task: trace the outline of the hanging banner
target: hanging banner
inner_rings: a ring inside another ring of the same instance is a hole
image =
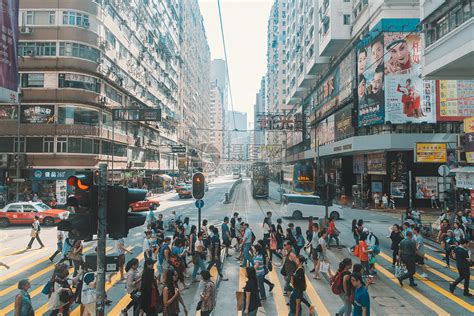
[[[6,102],[15,103],[18,99],[18,70],[17,53],[18,29],[19,0],[0,0],[0,102]]]
[[[367,172],[368,174],[372,174],[385,175],[386,173],[386,160],[385,153],[376,153],[372,154],[368,154],[367,157]]]
[[[56,180],[56,196],[57,204],[60,205],[66,205],[67,195],[67,180]]]
[[[420,163],[447,163],[447,148],[446,143],[416,143],[416,147],[415,162]]]
[[[382,34],[368,45],[358,51],[358,62],[357,66],[358,72],[357,82],[358,92],[358,123],[359,127],[363,126],[367,126],[384,123],[385,104],[384,81],[384,40]]]
[[[439,121],[459,121],[466,117],[474,117],[474,80],[438,80],[438,91],[439,95],[438,99],[437,116]]]

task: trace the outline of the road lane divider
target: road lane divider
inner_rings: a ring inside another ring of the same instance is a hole
[[[417,291],[413,288],[408,286],[401,287],[401,289],[411,295],[421,303],[426,306],[433,311],[436,315],[445,316],[451,315],[445,310],[423,295]],[[385,269],[380,264],[376,264],[375,269],[381,273],[391,281],[399,286],[399,283],[392,273]]]
[[[474,305],[472,305],[468,303],[456,296],[449,292],[448,290],[444,289],[437,285],[433,282],[429,280],[426,280],[422,278],[417,274],[415,274],[415,277],[420,281],[440,294],[446,298],[450,299],[450,300],[469,311],[470,313],[474,313]],[[383,258],[387,261],[391,263],[392,262],[392,258],[382,252],[380,252],[379,256]]]

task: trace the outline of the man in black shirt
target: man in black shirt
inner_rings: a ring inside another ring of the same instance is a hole
[[[406,238],[400,242],[399,247],[399,256],[401,260],[405,265],[407,269],[407,273],[398,278],[400,285],[403,286],[403,280],[408,278],[410,282],[410,286],[414,287],[418,285],[414,281],[413,277],[416,271],[416,243],[413,239],[413,233],[410,231],[406,231]]]
[[[220,258],[221,250],[221,243],[220,241],[218,229],[215,227],[213,227],[213,235],[211,238],[210,246],[211,254],[211,259],[207,268],[208,272],[210,270],[214,264],[216,264],[219,275],[222,281],[227,281],[228,279],[223,277],[222,271],[222,267]]]
[[[457,285],[464,279],[464,296],[470,297],[473,295],[469,293],[470,269],[471,261],[470,254],[468,249],[469,241],[465,239],[462,239],[459,246],[455,248],[456,259],[459,276],[449,287],[450,292],[453,293]]]
[[[236,236],[236,227],[235,227],[237,219],[239,214],[236,211],[233,215],[233,216],[230,221],[230,228],[231,238],[235,238]]]
[[[304,268],[303,264],[304,262],[304,257],[294,256],[292,259],[296,266],[296,270],[294,272],[291,276],[291,285],[293,289],[290,298],[290,313],[294,315],[298,316],[302,315],[301,303],[304,298],[304,292],[306,289],[306,282]]]

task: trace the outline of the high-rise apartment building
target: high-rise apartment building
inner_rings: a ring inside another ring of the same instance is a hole
[[[220,91],[221,101],[225,111],[229,110],[228,109],[228,87],[227,68],[225,60],[219,59],[213,59],[211,62],[211,82],[215,82]]]
[[[261,128],[259,119],[266,113],[266,89],[265,85],[266,81],[265,75],[260,82],[260,87],[258,93],[256,93],[256,99],[254,107],[254,121],[253,142],[257,148],[260,146],[265,145],[265,130]],[[260,159],[264,157],[261,155],[254,155],[254,159],[258,158]],[[257,153],[259,151],[254,151]]]
[[[170,153],[169,145],[178,143],[178,122],[186,120],[200,126],[208,126],[208,117],[194,113],[208,113],[209,97],[209,51],[196,1],[117,1],[86,0],[76,1],[36,1],[22,0],[20,4],[20,36],[18,48],[21,89],[20,124],[19,128],[20,142],[17,141],[17,109],[10,105],[1,105],[0,150],[2,157],[19,151],[21,156],[21,171],[17,176],[26,180],[21,186],[21,192],[32,191],[39,194],[43,201],[50,201],[55,195],[61,205],[65,197],[65,180],[78,169],[96,169],[101,162],[109,162],[109,181],[137,186],[146,183],[150,189],[161,185],[165,173],[173,173],[177,168],[175,157]],[[162,122],[113,122],[111,110],[120,108],[161,108]],[[0,166],[0,176],[15,175],[15,168],[9,164]],[[194,91],[189,98],[181,97],[180,91]],[[181,100],[185,100],[186,111],[183,112]],[[188,77],[179,76],[183,69]]]
[[[212,145],[216,150],[220,157],[223,157],[224,151],[224,109],[222,104],[220,88],[217,86],[216,82],[211,82],[210,101],[210,130],[209,145]]]
[[[190,0],[188,1],[179,1],[180,9],[180,27],[179,36],[181,61],[180,68],[180,97],[179,108],[180,120],[178,137],[179,141],[191,147],[200,149],[203,144],[207,144],[209,140],[209,132],[210,120],[209,116],[210,104],[210,52],[206,36],[202,17],[197,0]]]

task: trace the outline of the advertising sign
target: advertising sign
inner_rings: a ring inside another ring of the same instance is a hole
[[[361,48],[358,52],[357,73],[358,107],[358,123],[359,127],[384,123],[385,104],[384,81],[384,42],[383,35],[380,35],[365,47]]]
[[[390,185],[390,195],[395,198],[402,198],[404,197],[404,193],[405,187],[402,182],[391,182]]]
[[[466,117],[474,117],[474,80],[439,80],[438,85],[439,85],[438,90],[439,95],[438,100],[437,115],[439,121],[459,121]]]
[[[181,171],[183,171],[187,169],[187,159],[186,154],[184,154],[180,153],[179,155],[178,153],[178,169]]]
[[[423,81],[421,78],[421,67],[420,63],[421,47],[420,34],[395,33],[391,32],[384,34],[384,44],[386,51],[384,59],[385,83],[385,121],[398,124],[402,124],[407,122],[418,123],[425,122],[432,123],[436,122],[435,113],[435,81]]]
[[[151,108],[147,109],[127,108],[121,109],[112,109],[112,120],[115,121],[161,121],[161,109],[153,109]]]
[[[316,128],[316,140],[317,144],[321,145],[330,143],[334,142],[335,134],[335,126],[334,115],[331,115],[326,119],[318,123],[317,127]]]
[[[0,121],[5,120],[16,120],[17,118],[17,106],[15,105],[0,105]]]
[[[447,148],[446,143],[416,143],[416,147],[415,162],[420,163],[447,163]]]
[[[438,178],[436,177],[416,177],[415,179],[416,187],[416,191],[415,198],[418,199],[430,199],[432,195],[437,196],[438,196]]]
[[[456,177],[455,175],[457,189],[458,188],[461,188],[473,190],[474,188],[474,173],[462,172],[456,172]]]
[[[18,75],[17,52],[18,29],[19,0],[0,0],[0,102],[16,102],[18,95]]]
[[[372,174],[385,175],[386,173],[386,162],[385,153],[381,152],[383,153],[379,153],[369,154],[367,156],[367,172],[368,174]]]
[[[474,133],[474,115],[473,117],[465,118],[463,123],[464,127],[464,133]]]
[[[54,124],[54,105],[21,105],[20,118],[21,123],[38,124]]]
[[[67,195],[67,180],[56,180],[56,196],[57,204],[60,205],[66,205]]]
[[[465,136],[465,145],[466,161],[469,163],[474,163],[474,132],[470,133],[466,133]]]
[[[352,105],[349,105],[335,113],[335,139],[338,140],[347,138],[354,135],[354,129],[352,125]]]

